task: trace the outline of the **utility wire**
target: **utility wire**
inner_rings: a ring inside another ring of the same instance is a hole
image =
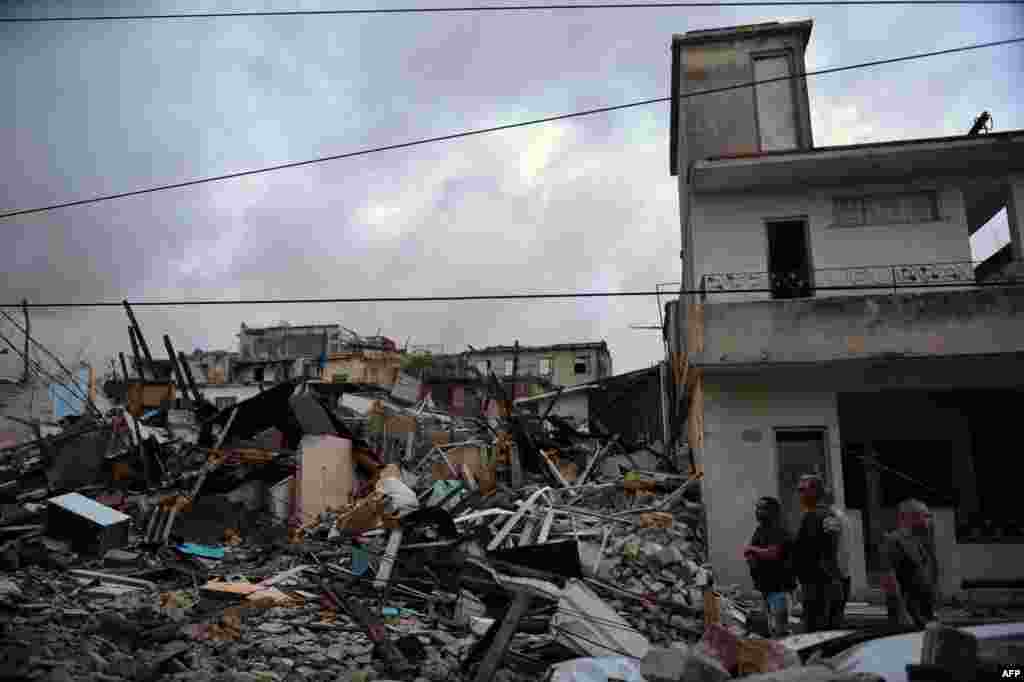
[[[10,322],[19,332],[27,337],[30,342],[36,349],[40,350],[53,360],[58,366],[71,380],[71,386],[79,386],[79,378],[53,353],[29,334],[27,328],[22,327],[14,318],[5,311],[0,310],[0,314]],[[93,401],[86,396],[77,395],[76,397],[82,398],[99,415],[100,411],[93,403]]]
[[[509,124],[467,131],[310,159],[163,185],[153,187],[38,207],[0,213],[0,219],[32,214],[158,192],[322,163],[478,135],[604,113],[671,101],[672,97],[661,97],[624,104],[579,111]],[[1010,39],[969,45],[942,50],[813,71],[792,75],[745,82],[740,84],[698,91],[679,95],[679,100],[747,88],[762,84],[797,79],[932,57],[1024,42],[1024,37]]]
[[[806,6],[867,6],[916,5],[1009,5],[1022,4],[1022,0],[760,0],[749,2],[729,1],[715,2],[619,3],[597,4],[590,3],[572,4],[500,5],[355,9],[315,10],[299,10],[177,13],[159,14],[60,16],[48,17],[0,17],[0,23],[31,23],[54,22],[181,19],[243,18],[248,17],[317,16],[392,14],[420,14],[533,11],[612,9],[670,9],[727,7]]]
[[[590,298],[638,297],[666,296],[666,291],[635,291],[567,292],[444,296],[411,296],[284,299],[187,300],[149,301],[129,302],[134,307],[163,307],[245,305],[270,305],[344,303],[403,303],[538,300]],[[881,284],[812,287],[810,291],[859,291],[911,289],[937,289],[969,287],[1009,287],[1024,286],[1024,280],[1003,280],[978,282],[966,281],[931,284],[917,283],[901,285]],[[123,302],[99,302],[59,303],[29,303],[27,308],[95,308],[123,306]],[[679,295],[745,294],[772,293],[777,291],[769,288],[711,291],[699,289],[680,290]],[[0,308],[7,307],[21,309],[25,304],[19,303],[0,304]]]
[[[50,383],[62,386],[73,397],[79,400],[85,405],[99,413],[98,409],[94,406],[87,396],[83,395],[80,388],[74,385],[69,385],[59,377],[50,372],[40,363],[36,360],[30,357],[26,357],[22,351],[16,348],[7,336],[0,332],[0,339],[13,349],[23,360],[27,360],[30,369],[41,378],[49,380]]]

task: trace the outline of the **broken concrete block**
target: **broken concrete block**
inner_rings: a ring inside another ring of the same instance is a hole
[[[674,566],[682,564],[684,562],[685,558],[682,552],[675,546],[671,545],[662,549],[657,555],[657,559],[662,566]]]
[[[730,674],[718,660],[702,651],[697,647],[689,647],[681,643],[677,643],[669,648],[651,649],[642,661],[640,671],[647,682],[722,682],[731,678]]]
[[[687,649],[677,648],[652,648],[642,660],[640,668],[641,675],[649,682],[677,682],[682,680],[691,651]]]
[[[688,659],[683,682],[723,682],[732,678],[732,674],[716,659],[697,648],[691,651],[691,655]]]

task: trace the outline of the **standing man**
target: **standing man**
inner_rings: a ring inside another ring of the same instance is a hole
[[[826,519],[826,525],[838,527],[837,534],[837,562],[840,580],[840,594],[830,610],[828,628],[835,630],[841,629],[844,625],[846,606],[849,600],[851,588],[851,577],[850,572],[851,562],[849,522],[845,513],[837,504],[833,493],[831,497],[829,509],[830,517]]]
[[[781,504],[777,498],[763,497],[756,503],[755,514],[758,524],[750,543],[744,551],[754,585],[764,598],[769,621],[771,637],[783,637],[789,635],[789,594],[796,586],[791,563],[792,537],[781,523]]]
[[[898,508],[897,529],[886,535],[881,552],[884,570],[882,584],[885,594],[890,625],[900,625],[905,613],[915,626],[922,629],[935,618],[934,609],[938,591],[938,566],[931,534],[931,518],[929,508],[921,501],[910,499],[901,503]]]
[[[822,479],[818,475],[810,474],[801,477],[797,487],[802,516],[794,548],[794,569],[801,586],[804,630],[809,633],[827,629],[833,603],[839,599],[841,591],[840,572],[838,564],[838,546],[839,524],[822,502],[824,487]]]

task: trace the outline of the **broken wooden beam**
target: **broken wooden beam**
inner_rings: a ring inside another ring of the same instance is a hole
[[[475,682],[491,682],[495,677],[499,666],[506,653],[511,641],[528,609],[532,598],[528,593],[521,591],[516,593],[511,605],[504,617],[500,627],[493,641],[476,673]]]

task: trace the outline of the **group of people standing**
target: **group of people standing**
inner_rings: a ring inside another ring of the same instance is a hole
[[[795,535],[786,528],[782,518],[782,506],[778,498],[760,497],[755,508],[757,527],[750,543],[744,550],[755,588],[763,595],[772,636],[779,637],[789,635],[789,603],[791,593],[800,590],[804,631],[811,632],[842,628],[851,586],[849,528],[845,514],[834,502],[826,504],[824,484],[819,476],[811,474],[800,478],[798,489],[801,518]],[[882,587],[885,594],[890,623],[894,625],[910,622],[920,628],[933,619],[938,577],[928,509],[922,502],[910,500],[900,504],[897,530],[887,535],[881,549],[883,569]]]

